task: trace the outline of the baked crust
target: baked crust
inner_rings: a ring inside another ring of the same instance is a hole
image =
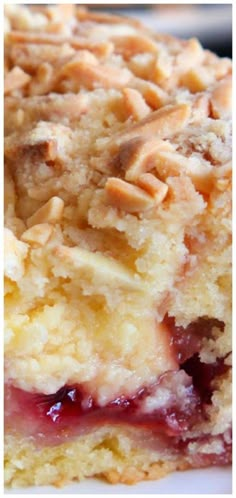
[[[102,408],[121,394],[128,397],[144,386],[152,385],[164,372],[179,368],[170,346],[170,335],[163,321],[167,315],[174,318],[176,326],[186,329],[200,317],[216,320],[210,336],[204,336],[198,353],[202,362],[212,364],[220,358],[230,367],[231,335],[231,127],[231,60],[219,58],[202,47],[196,39],[185,41],[166,35],[155,35],[136,22],[105,14],[96,14],[75,6],[31,7],[7,5],[6,9],[5,90],[5,156],[6,160],[5,201],[6,248],[5,253],[6,296],[5,313],[6,318],[5,383],[28,392],[51,395],[66,385],[83,385]],[[64,445],[41,449],[37,455],[33,444],[7,427],[6,457],[7,463],[6,482],[11,485],[50,484],[61,485],[68,480],[100,475],[112,482],[132,483],[144,479],[155,479],[173,470],[194,466],[193,458],[170,455],[165,462],[162,456],[142,449],[141,444],[135,452],[122,453],[124,433],[114,431],[119,450],[107,447],[107,436],[100,436],[99,449],[87,452],[83,472],[77,467],[86,447],[93,448],[93,434],[66,444],[69,456],[63,457]],[[207,409],[207,418],[196,425],[190,434],[196,438],[205,435],[228,437],[231,421],[230,375],[215,378],[211,402]],[[213,441],[204,444],[204,452],[211,454]]]
[[[158,479],[177,469],[184,470],[190,467],[189,463],[183,459],[163,461],[156,453],[132,446],[126,433],[122,433],[122,428],[118,430],[114,428],[104,428],[103,430],[55,448],[47,448],[35,451],[34,446],[20,437],[10,436],[6,438],[6,462],[5,466],[6,480],[14,487],[19,487],[33,485],[53,485],[57,487],[62,487],[74,480],[80,480],[90,477],[97,477],[104,478],[113,484],[119,483],[132,484],[147,479]],[[19,470],[19,460],[22,464]]]

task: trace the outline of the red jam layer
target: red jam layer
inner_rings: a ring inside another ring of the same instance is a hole
[[[53,395],[32,394],[11,386],[6,387],[6,393],[5,412],[10,420],[14,419],[16,427],[23,426],[28,419],[27,430],[28,434],[33,436],[40,433],[48,437],[62,435],[73,436],[75,432],[85,431],[92,427],[107,424],[128,424],[134,427],[141,427],[154,433],[162,433],[169,437],[177,437],[190,428],[201,417],[201,400],[188,375],[183,372],[172,371],[165,374],[159,378],[157,383],[149,388],[145,387],[128,399],[122,395],[103,407],[99,406],[96,401],[86,392],[83,386],[65,386]],[[169,401],[166,406],[150,411],[146,408],[145,401],[153,396],[157,397],[159,392],[164,388],[170,393]],[[181,381],[184,391],[184,399],[178,396],[174,391]]]
[[[209,404],[211,400],[212,392],[213,394],[212,386],[212,382],[215,378],[224,374],[228,371],[229,367],[224,363],[224,358],[218,358],[215,362],[210,364],[202,363],[199,358],[199,354],[195,354],[183,363],[182,367],[186,373],[192,377],[193,384],[200,396],[202,404]]]
[[[96,401],[86,391],[83,386],[65,386],[52,395],[33,394],[8,385],[5,390],[6,398],[5,404],[6,426],[13,421],[16,428],[24,434],[36,437],[39,433],[41,438],[47,437],[53,442],[59,438],[69,438],[105,424],[126,424],[136,428],[140,427],[155,434],[163,434],[174,441],[179,439],[197,423],[205,417],[205,404],[210,402],[211,392],[211,381],[217,375],[224,373],[227,369],[222,360],[210,365],[204,364],[200,362],[198,355],[194,355],[191,359],[187,360],[183,366],[188,373],[183,370],[168,372],[161,376],[156,384],[142,389],[131,397],[127,398],[122,395],[103,407],[99,406]],[[147,408],[146,400],[157,399],[162,388],[169,392],[169,400],[165,405],[151,410]]]
[[[167,314],[164,319],[164,323],[167,327],[170,332],[172,338],[171,341],[171,345],[177,360],[179,364],[184,363],[187,359],[191,358],[194,354],[199,352],[201,348],[203,338],[212,338],[212,332],[215,327],[219,329],[223,332],[224,330],[224,322],[220,321],[217,319],[212,319],[203,317],[199,317],[196,321],[192,322],[185,328],[181,326],[177,326],[175,323],[175,318],[171,317]]]
[[[210,337],[212,328],[216,326],[223,330],[224,324],[216,320],[207,320],[202,318],[192,324],[186,329],[176,327],[173,319],[166,316],[165,321],[172,333],[172,345],[180,365],[180,370],[167,372],[158,378],[156,383],[151,386],[142,388],[132,396],[128,398],[122,395],[115,399],[105,406],[99,406],[95,399],[87,392],[85,387],[81,385],[65,386],[54,394],[48,395],[32,393],[7,385],[5,391],[5,423],[6,431],[21,433],[26,437],[33,437],[37,443],[55,445],[108,424],[126,426],[133,429],[142,429],[145,439],[152,441],[152,446],[159,448],[171,448],[172,452],[188,453],[188,444],[199,440],[188,440],[185,435],[197,423],[207,419],[205,407],[211,402],[212,391],[212,382],[215,377],[224,374],[228,368],[224,363],[224,359],[218,359],[214,364],[206,364],[201,362],[198,353],[203,337]],[[218,455],[214,454],[199,454],[190,459],[193,466],[221,465],[231,462],[231,444],[222,440],[224,451]],[[162,398],[163,388],[167,400],[163,406]]]

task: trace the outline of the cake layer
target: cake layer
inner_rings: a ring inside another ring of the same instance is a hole
[[[210,436],[188,441],[176,454],[167,450],[152,449],[152,442],[144,431],[139,432],[135,426],[135,431],[125,429],[121,426],[112,426],[108,425],[74,440],[57,446],[39,448],[31,441],[16,435],[7,435],[5,445],[5,476],[7,484],[15,487],[35,485],[54,485],[60,487],[75,480],[81,480],[87,477],[102,477],[112,483],[122,482],[128,484],[132,484],[145,479],[158,479],[175,470],[184,470],[194,467],[198,468],[213,465],[228,465],[231,459],[231,450],[230,437],[227,433],[223,436]],[[21,464],[19,469],[19,460]]]

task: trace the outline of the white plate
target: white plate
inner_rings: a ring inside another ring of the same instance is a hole
[[[52,487],[33,487],[21,490],[19,489],[4,492],[7,494],[52,494],[56,495],[61,494],[178,494],[232,494],[232,474],[230,468],[210,468],[202,470],[196,470],[174,473],[158,481],[146,481],[133,486],[119,485],[110,485],[104,482],[97,480],[88,480],[67,486],[62,489],[56,489]]]

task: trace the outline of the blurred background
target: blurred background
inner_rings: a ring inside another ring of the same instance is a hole
[[[232,4],[207,4],[202,4],[110,4],[91,4],[86,5],[96,11],[102,10],[125,15],[137,18],[151,28],[156,31],[169,33],[183,38],[187,38],[195,36],[199,39],[204,47],[209,49],[221,56],[232,57]]]

